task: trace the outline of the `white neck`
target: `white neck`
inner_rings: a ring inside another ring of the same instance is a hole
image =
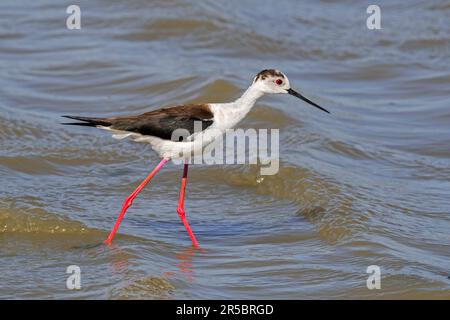
[[[232,128],[233,127],[244,118],[254,105],[258,98],[262,97],[265,93],[253,84],[244,92],[242,96],[233,102],[229,103],[212,105],[216,120],[217,120],[217,126],[222,129]]]
[[[251,109],[259,98],[263,96],[265,94],[258,87],[253,84],[242,94],[242,96],[236,100],[233,104],[235,109],[240,110],[238,111],[242,112],[242,117],[246,117],[245,116]]]

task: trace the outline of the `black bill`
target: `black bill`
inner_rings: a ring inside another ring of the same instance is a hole
[[[301,99],[306,102],[325,112],[330,113],[329,111],[313,102],[291,88],[287,90],[287,93]]]

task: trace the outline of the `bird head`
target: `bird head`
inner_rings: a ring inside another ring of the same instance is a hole
[[[264,93],[273,94],[289,94],[298,98],[319,109],[325,112],[329,113],[329,111],[318,105],[291,88],[289,80],[281,71],[274,69],[265,69],[260,72],[254,77],[252,86]]]

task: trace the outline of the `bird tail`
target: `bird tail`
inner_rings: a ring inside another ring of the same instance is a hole
[[[99,126],[104,126],[108,127],[112,125],[112,123],[106,119],[104,118],[99,118],[83,117],[77,116],[64,115],[61,117],[82,121],[82,122],[61,123],[61,124],[66,125],[90,126],[94,127]]]

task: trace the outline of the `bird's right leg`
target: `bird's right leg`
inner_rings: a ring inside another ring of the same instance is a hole
[[[192,231],[187,220],[185,216],[184,203],[185,193],[187,181],[188,169],[188,163],[185,163],[184,166],[183,175],[181,184],[179,200],[178,204],[177,211],[182,222],[191,239],[192,243],[195,248],[198,248],[198,243],[193,232]]]
[[[106,243],[104,244],[111,244],[112,241],[114,236],[118,229],[122,219],[125,214],[126,210],[132,205],[133,201],[135,198],[139,193],[150,181],[156,174],[166,163],[169,159],[163,158],[161,161],[147,177],[134,191],[132,194],[127,197],[124,203],[121,211],[115,223],[115,224],[108,237],[104,242]]]

